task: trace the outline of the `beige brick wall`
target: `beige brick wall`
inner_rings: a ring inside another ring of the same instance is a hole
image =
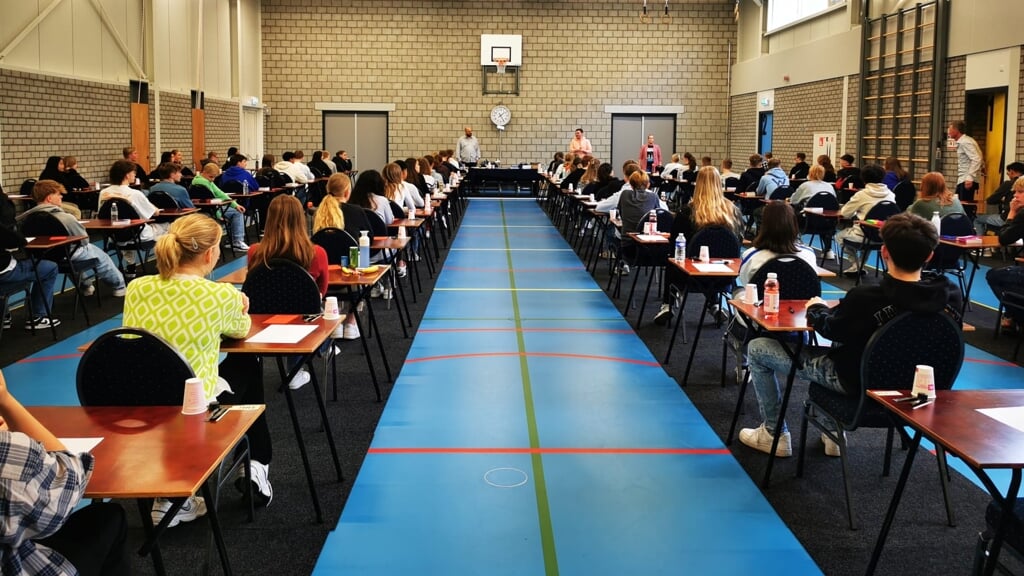
[[[1016,146],[1017,154],[1015,158],[1006,157],[1004,164],[1008,164],[1014,161],[1024,161],[1024,50],[1021,50],[1020,71],[1020,83],[1019,92],[1018,115],[1017,119],[1011,118],[1007,118],[1008,123],[1011,127],[1016,120],[1016,128],[1017,132],[1016,141]]]
[[[729,152],[734,164],[734,171],[741,173],[748,165],[746,158],[757,150],[757,98],[755,93],[733,96],[731,114]]]
[[[159,163],[161,152],[177,149],[182,153],[184,165],[195,165],[191,158],[192,136],[191,96],[177,93],[163,92],[159,95],[160,109],[161,149],[153,152],[153,168]]]
[[[15,193],[25,179],[38,177],[49,155],[75,155],[79,161],[78,171],[89,181],[105,181],[111,163],[121,157],[121,149],[130,142],[130,102],[128,85],[123,86],[53,77],[0,68],[0,137],[2,141],[3,190]]]
[[[964,119],[966,107],[966,57],[954,57],[948,59],[946,67],[944,119],[942,126],[944,132],[945,126],[949,121]],[[955,150],[947,150],[943,144],[941,170],[950,186],[955,185],[957,177],[957,155]]]
[[[207,97],[205,101],[205,120],[206,128],[205,141],[207,151],[217,151],[223,164],[226,160],[226,152],[229,147],[239,147],[240,140],[239,111],[239,106],[237,102],[221,100],[214,100]]]
[[[792,166],[796,152],[806,153],[808,161],[813,164],[813,134],[818,133],[841,133],[843,100],[843,77],[779,89],[775,90],[775,103],[772,151],[774,156],[782,161],[782,167],[787,173]],[[848,124],[854,120],[848,118]]]
[[[263,9],[264,102],[273,110],[265,127],[266,150],[278,155],[288,149],[314,150],[322,144],[322,120],[313,103],[393,103],[396,110],[389,115],[389,157],[402,157],[454,146],[464,124],[474,125],[485,155],[497,153],[497,134],[487,118],[491,107],[502,101],[513,110],[513,119],[502,139],[505,160],[547,160],[554,151],[565,149],[575,127],[583,126],[601,158],[609,158],[611,117],[603,111],[606,105],[685,106],[685,113],[678,118],[675,149],[721,157],[726,149],[728,43],[736,38],[731,3],[691,0],[671,3],[674,21],[642,24],[639,20],[640,3],[572,0],[554,4],[490,0],[456,5],[436,0],[417,2],[329,0],[314,4],[292,0],[264,0]],[[479,59],[479,40],[482,33],[523,35],[524,58],[520,96],[482,96]]]

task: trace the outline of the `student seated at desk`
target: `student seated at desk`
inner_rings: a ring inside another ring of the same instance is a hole
[[[34,214],[43,212],[51,214],[63,225],[68,235],[86,237],[72,254],[71,258],[72,262],[87,262],[95,259],[95,272],[97,277],[113,289],[113,297],[124,297],[126,285],[123,275],[105,251],[89,242],[88,233],[79,221],[61,209],[64,187],[59,183],[52,180],[39,180],[33,187],[33,198],[38,205],[18,216],[18,220],[22,221]],[[89,296],[95,292],[94,278],[90,277],[82,282],[82,295]]]
[[[323,199],[314,216],[313,229],[314,234],[325,228],[336,228],[347,231],[353,238],[358,238],[360,230],[369,230],[370,226],[363,209],[348,203],[351,195],[351,181],[346,174],[340,172],[331,176],[327,183],[326,189],[327,193]],[[333,336],[348,340],[357,340],[360,336],[354,310],[349,312]]]
[[[84,494],[94,466],[93,456],[87,452],[75,454],[68,451],[61,441],[26,410],[8,390],[2,373],[0,373],[0,503],[5,512],[0,535],[0,569],[5,576],[45,574],[77,574],[83,576],[124,576],[132,573],[126,538],[127,526],[123,508],[117,503],[95,503],[74,511]]]
[[[152,175],[160,179],[160,182],[153,185],[150,189],[150,193],[155,192],[160,192],[165,194],[171,198],[179,208],[193,208],[195,207],[185,188],[179,184],[183,174],[181,166],[172,162],[167,162],[159,165]]]
[[[922,176],[921,187],[918,193],[918,197],[912,205],[907,208],[908,212],[930,220],[935,212],[939,212],[940,218],[952,213],[965,214],[964,209],[959,200],[951,191],[947,189],[943,174],[939,172],[930,172]]]
[[[242,251],[248,250],[249,246],[245,243],[244,216],[245,208],[241,206],[215,184],[213,180],[221,174],[221,168],[215,164],[210,163],[202,168],[202,172],[193,179],[192,185],[205,188],[212,194],[214,198],[228,203],[222,213],[224,218],[227,222],[231,238],[232,249]]]
[[[360,174],[352,190],[351,197],[351,204],[374,212],[383,219],[387,226],[395,219],[388,200],[385,196],[385,181],[380,173],[374,170],[368,170]]]
[[[37,181],[48,180],[52,180],[57,182],[64,186],[65,192],[69,189],[75,188],[67,177],[65,162],[63,158],[59,156],[50,156],[46,164]],[[75,204],[67,202],[61,204],[61,209],[71,215],[77,220],[82,219],[81,209]],[[85,187],[89,187],[87,183]]]
[[[1024,175],[1014,181],[1012,188],[1014,195],[1009,204],[1009,210],[1007,214],[1007,222],[999,229],[999,241],[1002,246],[1008,246],[1024,238]],[[995,295],[1001,299],[1004,292],[1024,293],[1024,266],[1011,264],[1010,266],[989,270],[986,275],[986,279]],[[1008,330],[1019,329],[1024,319],[1016,316],[1012,311],[1007,311],[1002,321],[1002,328]]]
[[[789,199],[790,203],[794,205],[802,205],[813,196],[819,192],[827,192],[834,196],[836,195],[836,191],[833,185],[823,180],[825,171],[823,166],[817,164],[810,168],[807,176],[807,180],[801,184]]]
[[[192,214],[176,220],[165,235],[158,239],[155,252],[159,274],[142,277],[129,284],[124,308],[123,325],[147,330],[163,338],[185,357],[197,377],[203,380],[207,401],[228,404],[264,404],[263,386],[259,378],[251,376],[254,365],[259,370],[256,356],[230,355],[218,366],[221,337],[244,338],[251,327],[248,297],[231,285],[205,279],[219,261],[222,231],[220,225],[206,215]],[[260,503],[268,505],[273,495],[268,475],[272,454],[270,436],[265,414],[261,414],[248,432],[254,497]],[[191,496],[171,522],[172,527],[183,521],[191,521],[206,514],[206,505],[202,497]],[[166,499],[157,499],[153,504],[152,517],[155,524],[161,520],[172,504]]]
[[[113,163],[109,171],[110,185],[102,190],[98,198],[99,207],[112,198],[118,198],[128,201],[141,219],[150,219],[159,211],[148,199],[144,193],[131,187],[132,183],[136,180],[136,164],[129,160],[120,160]],[[144,241],[155,240],[166,233],[168,225],[164,223],[146,223],[140,233],[139,240]],[[136,250],[123,250],[122,254],[129,276],[134,274],[136,255]]]
[[[60,320],[46,315],[47,310],[52,310],[52,300],[57,273],[57,264],[47,260],[38,261],[34,270],[31,260],[18,260],[14,253],[26,245],[26,239],[13,227],[2,223],[0,227],[0,286],[21,284],[25,282],[32,282],[31,297],[33,318],[27,319],[25,323],[25,330],[48,328],[60,325]],[[9,312],[4,311],[3,325],[5,329],[12,327],[13,321]]]
[[[888,219],[881,231],[883,243],[881,254],[888,268],[879,285],[863,284],[852,288],[836,307],[831,308],[818,296],[807,302],[806,321],[817,333],[833,342],[832,348],[804,350],[795,377],[816,383],[830,390],[847,395],[861,394],[860,369],[862,353],[868,341],[877,329],[902,312],[936,313],[945,311],[959,321],[962,298],[959,288],[944,276],[921,272],[938,243],[938,234],[929,221],[908,213],[901,213]],[[739,439],[744,444],[762,452],[770,453],[774,432],[779,425],[783,428],[775,456],[787,457],[792,455],[790,434],[778,413],[783,394],[776,373],[788,374],[793,362],[780,341],[763,336],[750,341],[747,352],[752,384],[756,393],[762,423],[756,428],[741,429]],[[839,446],[822,434],[826,455],[839,456]]]

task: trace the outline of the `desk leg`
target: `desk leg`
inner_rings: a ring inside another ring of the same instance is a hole
[[[972,263],[972,267],[965,291],[961,312],[961,318],[963,318],[970,303],[970,296],[976,273],[980,265],[980,254],[974,251],[969,252]]]
[[[326,434],[328,443],[332,458],[339,482],[343,481],[343,477],[342,470],[336,447],[332,429],[329,422],[324,398],[317,380],[316,375],[311,362],[308,365],[310,372],[311,382],[315,397],[322,420],[322,425]]]
[[[681,326],[684,320],[684,311],[688,298],[689,292],[684,285],[683,296],[678,312],[677,320],[671,336],[670,341],[663,363],[668,365],[674,344]],[[683,343],[686,344],[685,329],[684,327],[684,336]]]
[[[876,568],[890,529],[904,489],[922,438],[922,433],[916,430],[911,440],[906,458],[883,524],[871,556],[865,575],[872,576]]]
[[[788,404],[796,372],[799,367],[800,357],[802,351],[804,339],[802,333],[796,345],[796,350],[792,354],[791,368],[789,372],[781,404],[779,408],[779,413],[778,420],[774,434],[768,462],[762,484],[762,488],[768,488],[775,457],[775,452],[778,446],[783,424],[785,420]],[[783,347],[788,351],[788,349],[783,343]]]
[[[138,552],[141,557],[151,553],[155,572],[159,576],[167,576],[162,558],[156,539],[158,533],[152,524],[151,513],[153,502],[153,498],[140,498],[136,500],[140,515],[143,529],[146,536],[146,540]],[[173,507],[169,513],[171,517],[177,512],[178,507]],[[169,518],[165,518],[169,524]]]
[[[378,325],[376,321],[375,315],[371,301],[367,298],[366,302],[369,317],[374,336],[377,342],[379,351],[381,356],[388,382],[393,382],[394,380],[390,368]]]
[[[306,359],[299,363],[294,371],[290,373],[284,368],[284,357],[278,356],[277,361],[279,372],[282,378],[283,388],[304,468],[314,507],[317,523],[323,523],[323,515],[311,469],[307,452],[292,395],[292,391],[288,385],[291,379],[298,370],[306,364]]]
[[[689,375],[695,355],[695,351],[700,338],[710,299],[705,293],[705,305],[702,309],[693,342],[691,344],[691,348],[687,364],[681,384],[684,388],[687,384]]]
[[[224,544],[223,536],[217,512],[217,508],[213,494],[209,486],[209,482],[203,482],[202,491],[205,500],[211,504],[207,509],[207,514],[221,563],[222,568],[225,576],[231,576],[232,573],[225,543]]]
[[[983,572],[983,576],[992,576],[998,564],[998,559],[1003,541],[1014,520],[1014,509],[1021,482],[1021,468],[1014,468],[1012,472],[1011,480],[1006,496],[1002,497],[984,471],[976,471],[977,475],[989,489],[994,498],[999,502],[1002,508],[1000,523],[993,538],[985,563]]]

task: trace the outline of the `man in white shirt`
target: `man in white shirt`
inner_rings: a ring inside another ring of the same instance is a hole
[[[569,152],[574,153],[578,156],[582,154],[593,155],[593,149],[590,141],[584,136],[584,132],[582,128],[577,128],[574,133],[574,138],[570,140],[569,147]]]
[[[463,164],[470,167],[476,166],[481,154],[478,140],[473,134],[472,126],[464,126],[464,136],[460,137],[457,144],[456,158]]]
[[[975,139],[965,134],[966,124],[962,121],[952,121],[947,128],[947,135],[957,142],[957,192],[961,199],[975,200],[980,181],[983,165],[982,155],[978,144]]]
[[[739,179],[741,175],[732,171],[733,163],[731,159],[727,158],[722,161],[721,168],[721,177],[724,183],[725,179],[732,178]]]
[[[293,154],[292,163],[298,166],[298,168],[306,178],[308,183],[314,181],[316,178],[312,171],[303,161],[304,155],[303,150],[296,150]]]

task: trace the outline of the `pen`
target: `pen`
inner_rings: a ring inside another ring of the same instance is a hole
[[[227,412],[229,408],[220,407],[215,410],[208,418],[208,422],[216,422],[220,420]]]
[[[921,407],[930,405],[934,403],[934,400],[929,400],[924,402],[916,404],[912,406],[912,409],[917,409]]]

